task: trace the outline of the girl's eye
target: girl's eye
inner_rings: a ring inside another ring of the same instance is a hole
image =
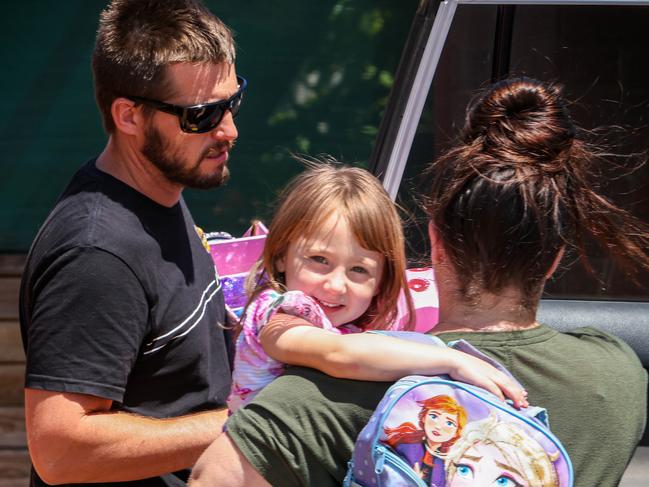
[[[435,419],[439,416],[436,413],[432,412],[428,414],[431,419]]]
[[[451,421],[449,419],[446,423],[446,424],[448,427],[452,427],[456,425]]]
[[[456,464],[456,472],[458,476],[464,479],[472,479],[473,477],[473,469],[470,465],[464,464]],[[501,479],[499,477],[499,479],[497,481]]]
[[[351,268],[352,273],[353,272],[363,274],[368,274],[368,270],[360,266],[355,266]]]
[[[507,475],[501,475],[496,479],[495,484],[496,486],[503,487],[524,487],[519,483]]]
[[[327,259],[323,256],[317,255],[313,255],[315,256],[310,256],[309,259],[314,262],[321,264],[325,264],[327,263]]]

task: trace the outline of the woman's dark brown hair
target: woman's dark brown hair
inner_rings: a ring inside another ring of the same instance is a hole
[[[596,192],[592,183],[592,164],[602,160],[595,148],[586,141],[585,133],[574,125],[558,86],[527,78],[516,78],[497,83],[470,104],[460,142],[431,165],[430,170],[434,181],[426,202],[427,212],[459,279],[461,292],[468,300],[477,297],[481,291],[496,293],[510,287],[522,290],[524,307],[535,308],[548,272],[561,249],[565,247],[574,248],[589,269],[585,246],[591,237],[628,269],[649,268],[649,227]]]

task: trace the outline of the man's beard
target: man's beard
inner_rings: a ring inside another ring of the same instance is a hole
[[[159,131],[150,124],[145,133],[146,140],[142,151],[143,155],[157,167],[169,181],[177,183],[185,187],[197,189],[209,189],[223,185],[229,177],[229,171],[225,163],[219,166],[214,172],[207,174],[202,174],[199,169],[203,160],[210,152],[221,152],[232,148],[233,142],[219,142],[205,149],[200,155],[197,161],[192,165],[189,161],[180,159],[165,142]]]

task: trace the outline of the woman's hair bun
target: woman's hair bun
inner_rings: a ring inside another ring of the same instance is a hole
[[[503,150],[511,155],[517,154],[524,159],[547,160],[556,158],[560,153],[570,147],[575,136],[575,128],[560,91],[559,87],[529,78],[513,78],[495,84],[486,92],[480,96],[469,106],[464,131],[464,138],[467,143],[477,142],[481,144],[481,151],[500,157]]]

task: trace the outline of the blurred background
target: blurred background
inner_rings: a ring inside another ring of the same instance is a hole
[[[237,72],[250,80],[237,121],[240,137],[230,160],[232,177],[224,189],[184,192],[197,224],[207,230],[224,230],[236,235],[244,231],[253,217],[269,219],[269,204],[287,180],[301,169],[289,153],[317,155],[323,152],[350,163],[367,164],[400,55],[418,2],[414,0],[321,0],[304,2],[293,0],[243,0],[235,2],[208,0],[203,2],[233,29],[238,48]],[[26,253],[38,228],[76,168],[102,150],[106,140],[94,100],[90,63],[99,12],[106,6],[106,0],[31,0],[20,2],[2,2],[0,59],[4,60],[0,85],[4,100],[0,105],[0,148],[2,171],[0,182],[0,253]]]

